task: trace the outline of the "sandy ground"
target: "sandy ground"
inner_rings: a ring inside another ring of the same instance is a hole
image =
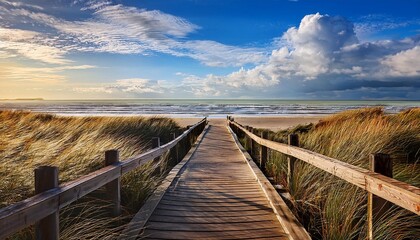
[[[243,125],[247,125],[258,128],[264,128],[276,131],[284,129],[295,126],[301,124],[316,123],[322,118],[326,116],[295,116],[291,117],[285,116],[280,116],[278,117],[235,117],[235,120]],[[181,126],[192,125],[201,119],[197,118],[174,118],[177,123]],[[226,119],[209,119],[210,122],[214,124],[225,124]]]

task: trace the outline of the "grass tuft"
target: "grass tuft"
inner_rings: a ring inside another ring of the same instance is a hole
[[[180,134],[184,129],[180,128],[173,119],[161,117],[146,118],[142,117],[63,117],[47,114],[5,110],[0,112],[0,183],[0,208],[7,206],[32,196],[34,192],[34,168],[43,165],[53,165],[59,168],[60,183],[70,181],[104,167],[104,151],[118,148],[121,161],[141,153],[151,148],[151,137],[160,137],[163,144],[173,139],[171,133]],[[147,164],[123,176],[121,180],[122,187],[121,192],[124,215],[116,218],[110,216],[109,204],[103,191],[99,190],[94,192],[63,209],[60,213],[60,239],[115,239],[124,226],[139,209],[147,198],[158,185],[171,167],[168,155],[165,155],[157,172],[152,164]],[[34,239],[33,226],[13,235],[10,239]]]
[[[382,108],[367,108],[347,111],[324,118],[318,124],[301,126],[271,134],[271,138],[276,141],[287,143],[287,135],[291,133],[299,133],[300,147],[358,166],[368,169],[369,154],[381,152],[390,155],[394,163],[394,178],[418,187],[420,186],[420,169],[418,164],[420,159],[420,108],[416,108],[392,115],[385,115]],[[291,194],[295,201],[293,208],[296,213],[315,239],[366,239],[366,192],[342,180],[312,166],[298,161],[293,186],[288,186]],[[375,222],[375,239],[416,239],[420,234],[420,217],[396,206],[390,210],[387,217]],[[275,178],[277,182],[286,185],[287,162],[285,155],[271,152],[266,171]]]

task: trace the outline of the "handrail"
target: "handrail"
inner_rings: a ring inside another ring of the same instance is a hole
[[[103,168],[52,189],[39,194],[4,208],[0,210],[0,240],[15,232],[36,222],[57,211],[93,191],[118,178],[126,173],[159,157],[172,148],[179,142],[199,126],[206,123],[207,119],[205,118],[199,122],[192,126],[175,139],[161,146],[123,161]]]
[[[408,184],[385,176],[354,165],[349,164],[327,156],[301,148],[280,143],[261,138],[252,133],[236,122],[228,120],[230,124],[235,126],[256,142],[261,145],[276,151],[283,153],[301,160],[318,168],[342,179],[388,201],[393,203],[414,213],[420,216],[420,188]]]

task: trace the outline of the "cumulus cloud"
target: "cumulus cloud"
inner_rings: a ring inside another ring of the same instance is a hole
[[[200,95],[207,92],[211,94],[218,93],[223,96],[227,88],[230,95],[234,92],[250,93],[250,90],[269,91],[273,96],[280,97],[287,95],[287,91],[298,91],[309,96],[314,92],[319,92],[326,88],[332,91],[342,91],[376,87],[393,88],[399,84],[404,86],[413,85],[413,79],[403,80],[408,77],[419,76],[420,42],[420,37],[417,36],[400,40],[385,40],[360,43],[354,30],[354,24],[342,17],[323,15],[318,13],[305,16],[298,27],[292,27],[285,32],[280,39],[278,49],[273,50],[267,61],[250,69],[241,68],[231,74],[220,76],[213,75],[186,77],[184,84]]]
[[[181,73],[184,79],[179,89],[186,95],[231,97],[238,96],[247,96],[255,92],[266,97],[283,97],[293,91],[297,94],[302,93],[304,97],[320,93],[336,97],[357,91],[368,93],[370,89],[401,89],[400,93],[417,91],[419,73],[420,35],[396,40],[360,41],[358,37],[361,33],[378,29],[391,29],[407,26],[400,22],[380,25],[371,19],[365,19],[364,25],[359,22],[355,24],[342,17],[325,15],[317,13],[304,16],[298,26],[290,28],[279,37],[274,48],[267,49],[232,46],[209,40],[190,40],[189,36],[196,31],[200,31],[200,27],[183,18],[155,10],[143,9],[116,4],[106,0],[74,1],[73,6],[78,6],[86,18],[75,20],[66,19],[46,13],[46,8],[17,1],[0,0],[0,59],[16,57],[24,57],[44,63],[58,65],[62,67],[44,68],[36,79],[40,81],[47,78],[65,81],[65,77],[60,73],[72,63],[68,58],[71,52],[101,52],[121,54],[147,54],[162,53],[180,57],[189,57],[209,66],[238,66],[237,71],[224,75],[209,74],[202,76]],[[105,93],[148,94],[167,94],[172,88],[165,82],[139,78],[118,80],[111,84],[73,89],[77,92]],[[27,72],[21,79],[29,79],[31,73]],[[10,74],[10,70],[3,69],[2,74]],[[331,95],[332,91],[339,95]],[[15,74],[13,80],[19,76]]]
[[[419,61],[420,53],[420,46],[417,46],[408,50],[402,51],[396,54],[385,57],[381,62],[385,66],[387,71],[385,75],[400,77],[420,76],[420,59]]]

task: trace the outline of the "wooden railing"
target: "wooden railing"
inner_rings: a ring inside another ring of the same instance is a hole
[[[105,167],[75,180],[58,186],[58,169],[55,167],[45,166],[35,169],[35,189],[36,195],[32,197],[7,207],[0,209],[0,240],[30,225],[36,223],[36,233],[37,239],[58,239],[58,216],[59,210],[102,186],[106,186],[107,193],[114,204],[113,213],[117,216],[120,212],[120,177],[126,173],[154,160],[170,150],[176,150],[174,155],[178,155],[179,147],[190,148],[194,141],[203,130],[208,120],[205,118],[196,124],[190,127],[179,136],[164,145],[160,146],[160,142],[157,138],[154,144],[156,148],[139,155],[130,158],[124,161],[119,161],[118,151],[114,150],[107,151],[105,154]]]
[[[236,135],[240,134],[246,137],[247,145],[253,149],[255,144],[261,145],[260,152],[260,166],[264,166],[267,159],[267,148],[271,149],[289,156],[288,161],[288,178],[289,185],[293,178],[294,168],[294,162],[298,159],[340,178],[367,191],[368,193],[368,237],[372,240],[372,227],[373,218],[378,217],[384,212],[389,201],[420,216],[420,189],[416,187],[392,178],[392,165],[389,156],[385,154],[374,154],[370,156],[371,166],[371,171],[366,169],[343,162],[296,146],[298,141],[296,135],[289,135],[289,145],[268,140],[265,132],[261,132],[261,137],[257,136],[253,128],[247,126],[245,127],[238,123],[232,118],[228,117],[228,125]]]

